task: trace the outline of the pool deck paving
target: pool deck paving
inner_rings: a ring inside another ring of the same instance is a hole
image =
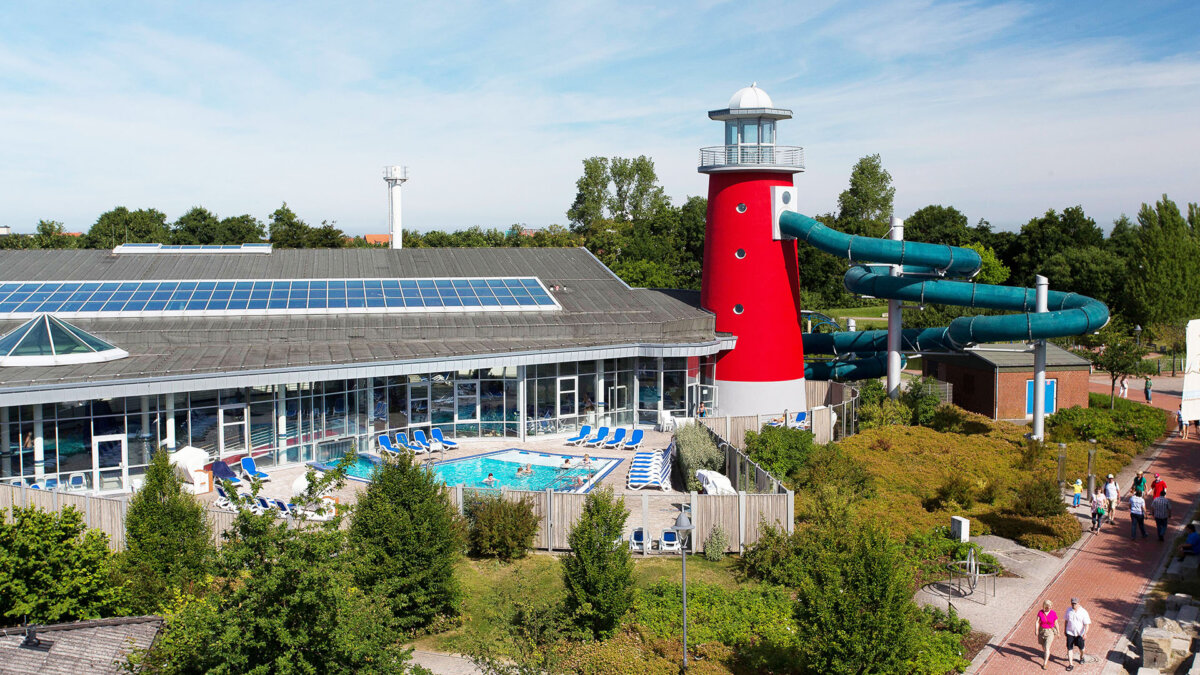
[[[1076,667],[1074,673],[1125,673],[1124,662],[1128,631],[1140,613],[1147,592],[1160,571],[1183,520],[1200,498],[1200,440],[1179,438],[1173,431],[1148,454],[1135,459],[1118,477],[1118,482],[1126,491],[1138,467],[1163,476],[1174,513],[1167,542],[1157,542],[1151,518],[1149,539],[1130,540],[1127,505],[1118,510],[1116,522],[1095,535],[1088,532],[1065,554],[1062,564],[1041,590],[1026,588],[1019,598],[1010,599],[1007,605],[1025,605],[1010,626],[977,656],[967,673],[1041,673],[1041,651],[1032,628],[1044,599],[1052,600],[1061,620],[1073,597],[1078,597],[1093,621],[1087,637],[1087,654],[1095,659]],[[1152,404],[1171,413],[1178,409],[1183,378],[1156,377]],[[1060,671],[1066,668],[1065,640],[1060,636],[1052,646],[1049,670]],[[1109,378],[1102,374],[1091,377],[1092,392],[1109,393]],[[1130,386],[1129,399],[1144,401],[1140,386]]]

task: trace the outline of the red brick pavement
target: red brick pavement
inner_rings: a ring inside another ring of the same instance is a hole
[[[1072,597],[1078,597],[1091,616],[1092,624],[1087,637],[1087,653],[1100,658],[1100,662],[1075,667],[1074,673],[1099,673],[1105,666],[1112,651],[1136,609],[1172,539],[1178,534],[1182,519],[1200,494],[1200,441],[1179,439],[1172,430],[1170,438],[1150,467],[1149,472],[1162,474],[1172,506],[1173,517],[1167,543],[1159,543],[1155,535],[1152,517],[1148,517],[1149,538],[1132,541],[1129,536],[1130,526],[1127,507],[1118,510],[1116,522],[1095,535],[1085,532],[1078,551],[1027,610],[1025,615],[984,662],[977,672],[1003,674],[1041,672],[1041,651],[1033,628],[1037,612],[1046,598],[1051,600],[1062,622]],[[1067,664],[1064,638],[1060,635],[1052,646],[1049,671],[1061,672]],[[1153,404],[1172,413],[1178,409],[1180,397],[1154,392]],[[1143,401],[1141,391],[1131,386],[1129,398]],[[1108,393],[1109,387],[1092,382],[1092,391]],[[1129,488],[1125,480],[1121,489]]]

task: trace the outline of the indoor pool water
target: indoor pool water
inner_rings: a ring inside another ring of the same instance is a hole
[[[580,467],[583,458],[579,456],[528,452],[512,449],[435,464],[431,468],[445,484],[479,488],[489,487],[484,482],[490,472],[498,480],[491,487],[540,491],[550,488],[559,491],[580,491],[588,489],[621,461],[616,459],[592,458],[592,468]],[[354,478],[368,481],[381,459],[375,456],[359,455],[356,462],[350,465],[347,473]],[[528,463],[534,472],[530,475],[516,476],[517,469]],[[586,482],[582,487],[572,484],[575,477],[582,477]],[[560,469],[565,458],[570,458],[572,469]]]

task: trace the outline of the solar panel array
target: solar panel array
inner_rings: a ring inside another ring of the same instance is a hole
[[[167,245],[156,243],[128,243],[116,246],[113,250],[114,254],[131,253],[250,253],[268,254],[272,252],[272,245],[268,243],[257,243],[234,245]]]
[[[142,281],[85,282],[71,281],[0,283],[0,318],[28,318],[44,312],[66,317],[161,316],[222,316],[280,314],[319,314],[470,311],[546,311],[560,308],[537,277],[509,278],[345,279],[312,280]]]

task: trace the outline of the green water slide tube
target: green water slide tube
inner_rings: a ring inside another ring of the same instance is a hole
[[[960,350],[975,343],[1028,340],[1083,334],[1101,329],[1109,320],[1109,310],[1102,302],[1076,293],[1048,292],[1048,312],[1036,313],[1036,289],[994,286],[937,278],[932,275],[969,276],[977,272],[981,261],[976,251],[957,247],[845,235],[799,213],[785,212],[780,217],[780,232],[807,242],[828,253],[856,261],[904,265],[904,276],[891,277],[886,268],[866,265],[853,266],[844,277],[845,287],[854,293],[921,304],[931,303],[1024,312],[1012,315],[961,317],[952,321],[948,327],[902,330],[902,347],[905,351]],[[886,330],[803,335],[805,353],[854,354],[884,353],[887,349]],[[838,379],[862,379],[878,376],[873,365],[865,364],[860,368],[821,367]],[[814,380],[824,373],[814,368]]]

